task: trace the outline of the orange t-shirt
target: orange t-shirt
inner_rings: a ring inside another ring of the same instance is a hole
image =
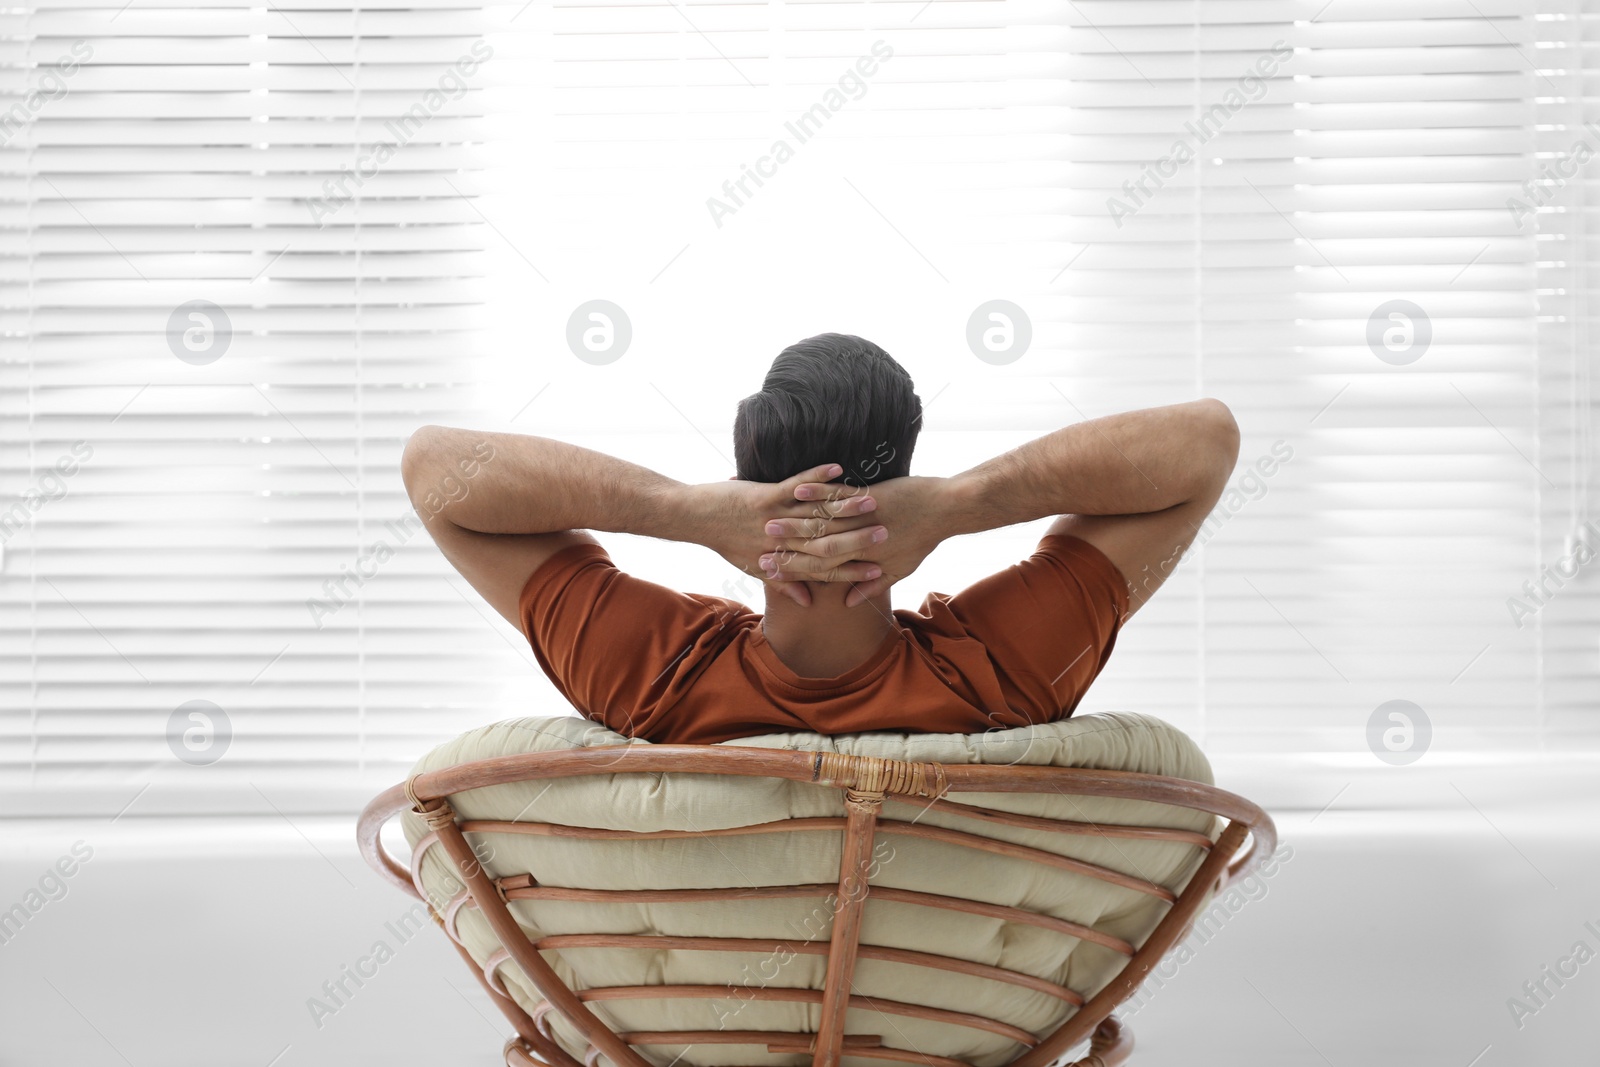
[[[1105,554],[1078,537],[1046,534],[1033,556],[976,582],[955,596],[929,592],[920,611],[893,610],[896,627],[864,663],[834,678],[801,677],[784,665],[764,638],[761,614],[733,599],[682,592],[621,572],[600,545],[585,543],[559,550],[535,571],[520,594],[519,617],[538,661],[559,691],[581,714],[623,734],[661,743],[709,744],[737,737],[782,732],[851,733],[883,730],[978,733],[1068,717],[1109,658],[1128,605],[1128,585]]]

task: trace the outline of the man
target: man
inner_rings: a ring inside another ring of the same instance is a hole
[[[1220,496],[1237,459],[1238,429],[1227,407],[1212,398],[1071,424],[952,477],[911,476],[909,463],[921,424],[921,403],[905,370],[878,346],[856,337],[827,333],[798,343],[777,356],[760,392],[739,403],[734,429],[737,475],[727,481],[690,486],[607,455],[545,438],[427,426],[412,435],[401,464],[408,491],[442,552],[492,606],[525,633],[545,673],[579,712],[622,733],[657,742],[701,744],[772,732],[977,732],[1066,718],[1103,667],[1122,625],[1159,588]],[[765,581],[765,615],[727,598],[679,592],[617,570],[589,529],[697,542]],[[891,609],[889,592],[944,539],[1057,515],[1032,556],[953,595],[929,593],[920,612]]]

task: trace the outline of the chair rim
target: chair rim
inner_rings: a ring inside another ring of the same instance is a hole
[[[927,797],[968,813],[988,810],[945,800],[951,793],[1061,793],[1072,796],[1145,801],[1205,812],[1227,821],[1180,893],[1168,893],[1168,911],[1115,977],[1052,1032],[1021,1052],[1007,1067],[1044,1067],[1088,1037],[1098,1051],[1082,1063],[1120,1063],[1132,1044],[1112,1014],[1191,927],[1202,901],[1242,877],[1258,859],[1277,850],[1277,830],[1268,814],[1252,801],[1212,785],[1150,773],[1073,767],[919,762],[803,750],[634,743],[488,757],[418,774],[380,793],[364,808],[357,825],[358,846],[368,865],[398,888],[424,902],[518,1032],[521,1041],[554,1067],[584,1067],[554,1041],[553,1034],[492,983],[453,933],[455,908],[447,924],[417,886],[411,867],[386,850],[380,836],[387,821],[408,808],[427,820],[432,831],[414,852],[414,862],[430,843],[442,845],[456,867],[454,874],[500,939],[503,956],[517,963],[546,999],[572,1023],[590,1044],[589,1061],[602,1055],[618,1067],[649,1067],[649,1062],[589,1011],[582,998],[562,984],[508,910],[506,890],[483,872],[463,834],[474,830],[458,821],[450,800],[455,794],[517,782],[616,774],[668,773],[780,779],[844,790],[846,815],[834,821],[843,832],[839,892],[821,999],[821,1025],[811,1045],[814,1067],[832,1067],[861,1048],[843,1032],[844,1015],[853,1000],[848,985],[858,955],[862,911],[874,889],[860,876],[878,832],[894,832],[891,825],[878,826],[878,813],[885,798]],[[1041,819],[1098,832],[1098,824]],[[630,831],[593,831],[589,834],[632,836]],[[1107,824],[1105,830],[1137,829]]]

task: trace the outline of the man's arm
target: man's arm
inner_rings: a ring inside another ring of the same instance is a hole
[[[1077,536],[1098,548],[1116,565],[1129,585],[1129,616],[1139,609],[1168,577],[1220,497],[1237,461],[1240,432],[1230,410],[1220,400],[1203,400],[1121,414],[1067,426],[952,478],[952,521],[957,533],[980,531],[1057,514],[1047,533]]]
[[[532,573],[556,552],[578,543],[598,543],[586,530],[619,532],[701,544],[749,566],[767,540],[760,527],[771,514],[808,515],[808,506],[794,498],[794,487],[830,477],[826,464],[778,484],[735,482],[687,485],[627,461],[575,445],[536,436],[425,426],[413,433],[402,456],[401,469],[410,500],[441,551],[493,608],[519,628],[518,599]],[[871,542],[870,529],[834,535],[837,551],[850,551]],[[863,562],[846,569],[857,578],[877,571],[877,565]],[[863,504],[858,500],[840,513],[853,515]],[[797,583],[784,583],[788,589],[805,589]]]
[[[1074,424],[1044,436],[950,478],[906,477],[871,486],[878,508],[873,518],[891,531],[885,543],[870,545],[854,558],[882,563],[885,576],[860,584],[846,598],[851,606],[884,590],[913,571],[942,539],[1059,515],[1049,532],[1073,535],[1091,543],[1112,560],[1129,584],[1129,614],[1138,609],[1168,576],[1220,496],[1237,459],[1239,434],[1231,412],[1220,400],[1204,400],[1130,412]],[[800,578],[814,568],[836,565],[808,542],[801,527],[788,519],[770,577]],[[822,493],[827,486],[801,486],[801,492]]]

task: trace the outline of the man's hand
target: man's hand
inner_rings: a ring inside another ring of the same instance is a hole
[[[891,588],[893,584],[910,575],[950,532],[948,511],[955,488],[950,478],[904,476],[878,483],[866,490],[875,503],[870,520],[828,519],[820,527],[817,520],[805,520],[779,515],[766,525],[779,536],[778,550],[763,555],[759,561],[769,579],[780,581],[814,580],[854,582],[855,586],[846,596],[845,606],[854,606]],[[843,487],[810,481],[809,474],[794,489],[798,497],[825,500]],[[836,532],[868,520],[891,532],[884,540],[861,542],[858,529],[850,533]],[[876,577],[863,573],[865,564],[881,565],[882,573]]]
[[[775,484],[736,480],[687,486],[676,504],[685,511],[685,521],[696,533],[691,539],[711,549],[744,573],[760,576],[759,556],[804,543],[812,569],[794,577],[765,576],[784,594],[803,606],[811,604],[805,580],[838,581],[867,581],[880,577],[884,569],[874,561],[857,562],[882,527],[871,513],[878,502],[864,490],[825,483],[842,471],[837,464],[824,464]],[[776,520],[795,533],[790,537],[779,537],[765,531]]]

